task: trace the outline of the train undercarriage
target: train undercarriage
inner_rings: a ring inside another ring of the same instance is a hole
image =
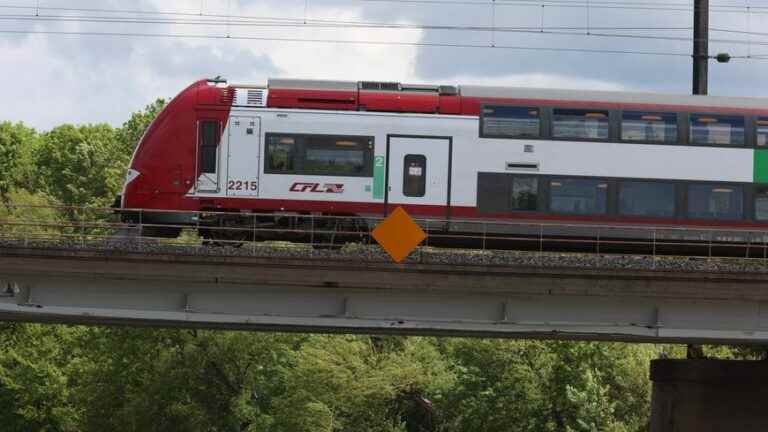
[[[515,250],[526,251],[650,255],[719,256],[754,258],[768,258],[768,232],[731,229],[629,226],[610,226],[545,223],[516,224],[458,220],[454,221],[433,221],[422,225],[428,235],[422,245],[432,247],[484,250]],[[226,212],[218,211],[196,213],[183,222],[145,213],[141,223],[135,215],[123,214],[123,221],[140,224],[142,237],[177,238],[184,229],[195,229],[203,245],[217,247],[239,247],[248,242],[278,241],[309,244],[318,249],[335,249],[347,244],[369,244],[375,242],[370,234],[379,220],[346,214],[276,213],[245,213],[237,211]]]

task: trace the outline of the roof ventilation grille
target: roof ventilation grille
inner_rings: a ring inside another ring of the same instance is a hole
[[[390,91],[401,91],[400,83],[394,82],[384,82],[364,81],[359,82],[359,90],[367,90]]]
[[[231,89],[227,87],[221,89],[220,94],[219,103],[226,105],[231,105],[233,100],[233,93]]]
[[[268,89],[252,88],[238,88],[236,91],[235,105],[240,106],[246,106],[265,107],[267,104]]]

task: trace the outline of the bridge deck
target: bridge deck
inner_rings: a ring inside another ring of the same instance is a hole
[[[0,319],[81,323],[122,323],[155,325],[294,330],[372,332],[625,340],[760,343],[768,342],[768,274],[758,265],[750,271],[723,271],[719,261],[706,261],[707,271],[683,271],[665,264],[656,270],[629,268],[622,262],[643,257],[616,257],[621,265],[610,265],[614,257],[591,257],[596,265],[566,265],[574,257],[562,256],[563,266],[554,265],[557,256],[537,257],[537,264],[442,264],[435,259],[398,265],[374,260],[353,259],[342,253],[327,252],[318,257],[261,257],[144,253],[109,250],[73,250],[5,247],[0,250],[0,280],[6,293],[0,295]]]

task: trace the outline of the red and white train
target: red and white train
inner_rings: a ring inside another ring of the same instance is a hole
[[[231,85],[220,79],[197,81],[176,96],[145,132],[132,157],[120,203],[126,218],[136,217],[129,209],[143,209],[144,222],[192,223],[188,216],[150,210],[218,211],[232,213],[230,220],[207,221],[215,225],[237,224],[244,213],[315,214],[350,216],[384,216],[399,206],[415,217],[453,221],[444,227],[464,232],[482,229],[478,221],[514,221],[623,224],[635,226],[703,227],[760,230],[768,228],[768,99],[468,86],[434,86],[379,82],[272,80],[265,86]],[[177,230],[165,229],[154,234],[177,235]]]

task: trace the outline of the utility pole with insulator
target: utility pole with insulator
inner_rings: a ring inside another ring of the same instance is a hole
[[[694,0],[694,6],[693,17],[694,21],[693,30],[693,66],[692,93],[695,95],[707,95],[708,91],[708,73],[709,51],[708,47],[709,25],[709,0]],[[691,344],[687,344],[686,359],[696,359],[704,357],[703,348],[701,345]]]
[[[706,95],[708,92],[708,70],[709,52],[708,47],[709,25],[709,0],[694,0],[694,6],[693,17],[694,21],[693,34],[693,94],[698,95]]]

